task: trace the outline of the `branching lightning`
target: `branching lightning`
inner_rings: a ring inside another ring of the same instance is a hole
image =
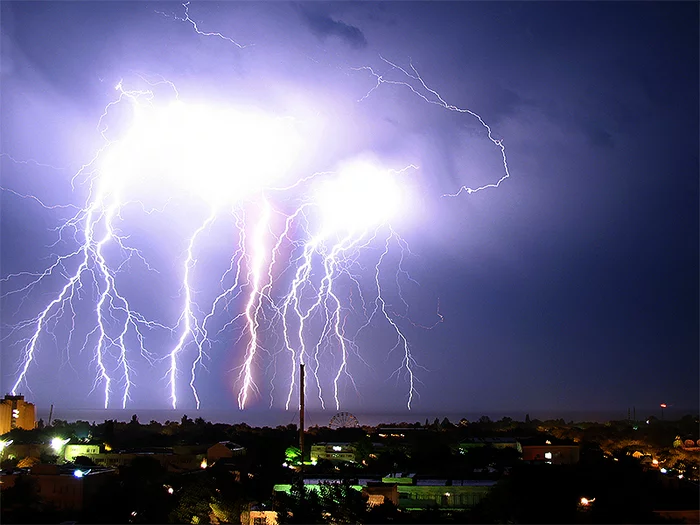
[[[467,114],[477,119],[486,131],[488,139],[499,148],[502,158],[504,173],[496,182],[473,188],[468,186],[461,186],[456,192],[442,195],[446,197],[456,197],[465,192],[469,194],[491,188],[498,188],[502,182],[509,178],[510,174],[506,156],[505,146],[502,139],[495,139],[491,128],[480,115],[469,109],[464,109],[448,103],[443,98],[438,92],[428,86],[414,66],[412,62],[409,64],[410,72],[404,68],[386,59],[380,55],[380,59],[387,64],[394,70],[401,72],[407,78],[417,82],[418,86],[414,86],[410,81],[389,79],[378,73],[371,66],[364,66],[352,69],[359,71],[367,71],[376,79],[376,84],[359,100],[360,102],[366,99],[383,84],[398,85],[406,87],[427,103],[440,106],[450,111]],[[421,92],[421,89],[428,93]]]
[[[146,88],[128,90],[121,81],[116,85],[117,97],[106,105],[96,128],[104,142],[92,158],[72,175],[70,187],[86,192],[83,204],[48,205],[39,197],[2,187],[9,196],[32,200],[51,213],[69,209],[72,214],[58,226],[50,264],[43,271],[22,271],[2,277],[3,299],[20,298],[17,313],[38,303],[38,312],[13,324],[4,339],[20,345],[20,356],[12,393],[30,385],[30,375],[46,347],[64,348],[68,363],[73,349],[90,354],[92,392],[99,391],[103,407],[127,406],[138,386],[135,360],[152,368],[165,367],[161,382],[164,400],[174,409],[189,402],[200,409],[199,374],[217,350],[236,356],[236,371],[230,375],[231,390],[242,410],[261,392],[261,370],[273,367],[269,398],[279,387],[287,410],[299,389],[296,379],[301,362],[312,377],[305,388],[313,389],[319,406],[341,408],[346,387],[360,392],[353,373],[366,366],[364,333],[374,321],[381,322],[395,340],[385,351],[388,359],[399,355],[393,377],[406,383],[405,404],[409,410],[419,394],[417,368],[406,325],[430,330],[443,320],[438,301],[437,322],[430,327],[411,321],[403,286],[416,284],[403,265],[411,250],[392,222],[407,205],[404,180],[419,168],[412,164],[395,171],[374,161],[352,159],[340,162],[336,170],[301,176],[290,168],[303,145],[292,119],[280,119],[263,112],[186,103],[171,81],[141,79]],[[187,226],[173,220],[170,233],[153,232],[154,242],[177,243],[180,255],[171,268],[158,268],[158,273],[177,273],[177,292],[161,299],[177,305],[177,314],[156,320],[139,312],[138,300],[124,290],[130,274],[138,269],[156,273],[131,233],[135,221],[182,205],[187,202]],[[400,79],[389,78],[364,65],[353,70],[370,74],[377,83],[358,101],[364,101],[384,84],[406,87],[424,102],[476,118],[501,154],[504,173],[496,182],[476,187],[464,186],[443,196],[455,197],[497,187],[510,176],[503,139],[494,138],[492,128],[475,112],[449,104],[423,79],[411,62],[407,69],[380,57]],[[236,241],[217,242],[220,251],[231,254],[220,274],[201,267],[211,256],[212,229],[222,224],[232,225]],[[219,32],[203,32],[190,16],[188,1],[183,17],[161,14],[189,24],[197,35],[219,38],[243,50],[246,46]],[[0,159],[21,166],[54,167],[1,154]],[[147,342],[152,333],[169,340],[155,345]],[[117,109],[130,114],[127,124],[114,115]],[[282,181],[290,171],[297,178],[287,185]],[[47,289],[51,295],[45,303],[38,302]],[[73,246],[62,254],[59,248]]]

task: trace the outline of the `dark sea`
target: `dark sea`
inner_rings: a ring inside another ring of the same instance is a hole
[[[175,410],[142,408],[114,409],[103,409],[71,408],[54,406],[52,418],[72,422],[80,420],[98,423],[111,419],[128,423],[134,414],[142,424],[155,420],[161,423],[168,421],[180,421],[184,414],[191,419],[201,418],[214,423],[245,423],[254,427],[287,425],[291,423],[298,424],[300,411],[275,409],[261,410],[245,410],[179,409]],[[423,423],[427,420],[431,423],[437,418],[441,421],[446,417],[453,423],[457,423],[463,418],[473,422],[485,415],[495,421],[507,416],[517,421],[524,421],[527,413],[533,419],[545,420],[550,419],[562,419],[577,422],[603,422],[628,419],[627,408],[619,410],[579,411],[534,410],[527,411],[469,412],[460,413],[435,411],[431,412],[421,411],[385,412],[348,412],[355,416],[360,425],[377,426],[386,423]],[[337,412],[333,410],[317,411],[308,409],[305,413],[305,427],[326,426]],[[674,420],[688,414],[697,415],[699,409],[685,409],[670,407],[664,410],[663,419]],[[661,419],[661,408],[638,408],[636,410],[636,419],[642,421],[651,416]],[[50,408],[39,406],[37,410],[36,418],[48,421]],[[630,418],[635,414],[631,411]]]

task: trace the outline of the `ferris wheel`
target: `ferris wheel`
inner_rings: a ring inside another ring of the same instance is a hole
[[[329,428],[333,429],[344,428],[359,428],[359,423],[357,419],[353,414],[346,412],[339,412],[333,416],[330,420],[329,424]]]

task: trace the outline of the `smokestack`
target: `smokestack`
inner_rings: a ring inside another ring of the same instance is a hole
[[[304,381],[305,377],[304,368],[305,364],[300,364],[300,417],[299,440],[299,446],[301,453],[301,472],[303,476],[304,462],[303,464],[304,452],[304,435],[305,397],[304,393],[305,389]]]

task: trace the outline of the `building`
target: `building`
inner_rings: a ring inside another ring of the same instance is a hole
[[[220,459],[225,459],[245,455],[246,451],[245,447],[229,441],[223,441],[213,445],[206,450],[206,458],[209,464],[211,464]]]
[[[278,525],[278,519],[277,512],[272,510],[267,509],[260,505],[250,505],[248,509],[241,512],[240,517],[241,525]]]
[[[111,452],[102,451],[102,446],[98,444],[69,444],[64,447],[63,451],[64,459],[69,462],[74,461],[79,455],[90,459],[98,466],[109,468],[116,468],[128,466],[136,459],[146,457],[157,461],[170,472],[182,472],[195,470],[207,467],[207,456],[203,453],[195,453],[193,447],[153,447],[134,450]]]
[[[313,444],[311,447],[310,456],[312,462],[322,460],[349,462],[355,462],[356,452],[355,445],[348,443],[324,443]]]
[[[459,445],[459,450],[461,454],[465,454],[468,450],[483,447],[491,447],[497,449],[506,449],[511,448],[516,450],[520,453],[522,453],[521,443],[514,438],[506,437],[488,437],[486,438],[472,438],[462,441]]]
[[[432,507],[444,509],[464,509],[473,507],[479,503],[497,482],[492,480],[471,480],[423,479],[417,478],[414,474],[404,477],[400,476],[394,477],[386,477],[381,480],[385,483],[396,483],[398,494],[398,507],[407,510],[417,510]]]
[[[24,458],[39,458],[46,449],[46,445],[42,444],[17,444],[11,443],[6,446],[0,454],[0,459],[15,459],[20,460]]]
[[[130,465],[135,459],[146,457],[157,461],[170,472],[182,472],[191,471],[207,467],[207,462],[205,454],[175,454],[171,449],[165,448],[161,450],[141,451],[125,451],[119,452],[101,453],[94,455],[83,454],[92,460],[95,464],[106,467],[113,468],[121,467]]]
[[[564,440],[556,440],[552,438],[547,440],[538,439],[522,441],[522,457],[523,461],[535,463],[562,464],[574,464],[579,462],[579,446],[572,442]]]
[[[398,507],[399,503],[399,494],[397,484],[393,483],[387,483],[371,481],[368,481],[362,489],[363,495],[367,496],[367,503],[371,506],[383,504],[385,501],[389,501]]]
[[[24,396],[20,395],[8,395],[0,402],[0,435],[7,433],[16,428],[30,430],[36,428],[35,405],[24,401]]]
[[[367,495],[369,504],[380,504],[387,500],[397,504],[400,509],[411,511],[432,507],[455,510],[471,508],[479,503],[497,482],[493,480],[458,480],[436,479],[419,479],[413,474],[405,476],[398,474],[394,477],[386,477],[381,480],[361,479],[354,480],[350,487]],[[318,491],[322,483],[343,483],[338,479],[316,479],[304,478],[305,488]],[[291,485],[287,484],[278,484],[273,487],[273,491],[290,493]]]
[[[92,457],[100,454],[100,444],[67,444],[64,448],[64,459],[68,462],[73,462],[75,458],[81,456]]]
[[[57,510],[63,511],[67,510],[82,511],[89,503],[90,498],[107,482],[116,476],[116,471],[111,469],[90,468],[82,470],[58,465],[40,464],[32,467],[29,474],[15,474],[2,476],[1,490],[12,487],[18,476],[26,476],[36,481],[40,496],[42,500],[55,506]]]

